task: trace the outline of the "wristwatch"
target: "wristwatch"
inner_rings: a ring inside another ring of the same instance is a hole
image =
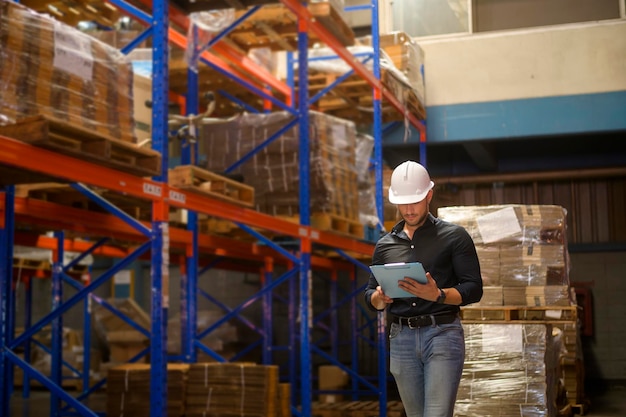
[[[446,298],[446,294],[444,290],[440,288],[440,290],[439,288],[440,293],[437,299],[436,300],[437,303],[442,304],[444,303]]]

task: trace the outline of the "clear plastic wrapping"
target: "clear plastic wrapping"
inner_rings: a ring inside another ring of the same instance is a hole
[[[256,210],[273,215],[295,216],[299,214],[299,191],[300,175],[298,126],[296,125],[266,145],[267,141],[294,117],[287,112],[277,112],[265,114],[244,114],[229,120],[217,121],[203,127],[200,134],[200,151],[207,159],[200,165],[215,173],[223,173],[232,165],[247,157],[232,174],[237,174],[244,183],[254,187]],[[311,111],[309,135],[310,171],[310,212],[327,213],[350,219],[359,219],[356,156],[356,128],[353,122]]]
[[[206,48],[208,44],[214,37],[225,29],[235,21],[235,9],[230,8],[228,9],[196,12],[189,14],[190,23],[187,34],[188,38],[188,44],[185,53],[185,60],[189,69],[198,72],[198,55],[201,50],[193,50],[194,46],[201,48]]]
[[[371,163],[370,163],[374,145],[374,140],[372,136],[361,133],[357,133],[356,152],[356,166],[359,195],[359,216],[361,223],[374,227],[379,223],[376,206],[375,197],[375,180],[374,171],[370,169]]]
[[[525,306],[570,305],[571,297],[568,290],[569,284],[569,261],[566,238],[566,211],[563,207],[552,205],[490,205],[488,206],[464,206],[439,208],[437,213],[440,218],[463,226],[472,237],[476,245],[485,287],[493,287],[483,295],[480,305],[518,305]]]
[[[30,116],[43,115],[91,130],[116,139],[134,143],[133,123],[132,65],[120,51],[77,30],[44,15],[39,14],[15,2],[0,1],[0,124],[9,124]]]
[[[455,416],[464,417],[490,416],[511,417],[528,417],[556,415],[556,402],[559,373],[559,357],[563,345],[558,335],[558,331],[554,332],[551,326],[546,324],[464,324],[466,344],[465,364],[455,407]]]

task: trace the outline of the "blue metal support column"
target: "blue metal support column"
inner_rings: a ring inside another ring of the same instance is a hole
[[[150,416],[155,417],[167,417],[167,311],[169,304],[169,211],[167,200],[170,196],[160,196],[164,199],[152,202],[151,265],[151,341]],[[161,153],[161,175],[154,179],[163,183],[168,183],[169,156],[168,151],[168,122],[169,58],[168,38],[169,20],[168,1],[156,0],[153,4],[153,9],[152,90],[152,124],[153,128],[152,147]]]
[[[297,281],[294,279],[290,279],[288,283],[289,288],[288,301],[289,350],[288,354],[289,360],[289,380],[292,387],[295,387],[291,391],[291,404],[293,405],[297,404],[298,390],[297,391],[298,362],[297,349],[296,347],[298,342],[297,319],[296,301],[297,299]],[[291,269],[293,265],[288,265],[289,269]]]
[[[341,338],[339,336],[339,325],[338,312],[336,307],[338,302],[338,274],[336,270],[332,270],[331,273],[330,301],[331,315],[330,319],[331,343],[331,350],[333,357],[338,358],[339,356],[339,343]]]
[[[309,128],[310,122],[309,118],[308,81],[308,22],[304,19],[298,17],[298,56],[299,86],[298,109],[300,122],[299,127],[299,202],[300,224],[306,227],[310,226],[310,159]],[[300,366],[301,410],[303,416],[311,416],[312,391],[311,336],[312,319],[311,286],[311,241],[308,235],[301,237],[300,264]]]
[[[273,355],[273,328],[272,324],[273,300],[273,296],[272,292],[269,292],[264,295],[262,308],[263,314],[263,322],[264,336],[263,340],[262,363],[268,365],[272,363]],[[262,272],[263,276],[262,286],[271,285],[273,278],[273,260],[270,258],[266,258],[264,267]]]
[[[382,187],[383,182],[382,177],[382,106],[381,101],[383,92],[376,88],[373,93],[373,126],[374,148],[374,159],[376,166],[375,176],[376,184],[376,205],[379,218],[379,226],[384,227],[384,217]],[[378,312],[378,377],[379,399],[379,417],[387,417],[387,354],[386,323],[385,312]],[[375,77],[380,80],[381,75],[380,58],[379,14],[378,1],[372,0],[372,45],[374,52],[373,72]]]
[[[62,369],[63,319],[62,315],[59,315],[52,320],[51,327],[51,379],[57,386],[62,387]],[[52,312],[57,309],[63,304],[63,272],[64,250],[63,244],[64,240],[64,232],[58,231],[53,234],[57,240],[57,249],[54,251],[55,257],[52,267]],[[52,390],[50,398],[50,406],[51,416],[55,416],[59,415],[61,404],[60,398]]]
[[[358,351],[359,342],[360,326],[355,325],[359,322],[357,312],[357,298],[353,296],[350,305],[350,322],[354,324],[351,327],[351,358],[358,358],[359,349]],[[356,293],[358,288],[356,277],[358,273],[358,268],[355,264],[351,273],[351,282],[352,284],[351,289],[353,293]],[[358,381],[354,378],[352,378],[352,389],[353,393],[352,400],[357,401]],[[352,371],[357,375],[359,370],[358,360],[353,360],[351,366]]]
[[[197,332],[198,276],[198,257],[199,253],[198,244],[198,213],[188,209],[187,214],[187,228],[192,234],[192,241],[185,254],[185,273],[181,275],[181,312],[181,353],[186,363],[193,363],[197,361],[197,353],[195,336]],[[186,97],[186,115],[200,114],[199,108],[198,73],[192,69],[187,70],[187,81],[188,89]],[[191,138],[184,139],[181,155],[181,165],[197,165],[199,156],[198,149],[197,132],[198,125],[192,129],[190,125],[189,131],[194,133]],[[197,48],[198,40],[198,29],[194,27],[194,37],[193,42],[194,52]],[[190,59],[197,63],[198,56],[194,55]],[[197,64],[191,66],[197,69]]]
[[[25,295],[24,320],[24,327],[26,330],[30,328],[32,323],[32,277],[28,276],[24,285]],[[30,394],[30,380],[24,372],[22,395],[23,398],[28,398]],[[29,339],[24,344],[23,348],[24,350],[24,359],[27,363],[31,363],[31,344]]]
[[[9,415],[10,405],[10,398],[12,391],[12,375],[13,365],[6,356],[7,344],[12,340],[14,329],[14,313],[15,309],[12,273],[13,263],[14,206],[14,186],[7,186],[2,194],[0,192],[0,198],[4,198],[4,208],[3,218],[0,218],[0,415]]]

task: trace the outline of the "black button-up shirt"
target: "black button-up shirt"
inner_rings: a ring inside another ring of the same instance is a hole
[[[404,231],[404,221],[400,221],[392,230],[377,242],[371,264],[383,264],[401,262],[421,262],[425,270],[429,272],[440,288],[448,288],[453,287],[458,290],[462,298],[462,306],[480,301],[483,292],[479,261],[473,240],[463,227],[436,218],[430,213],[425,223],[414,232],[412,240]],[[454,305],[440,304],[415,297],[396,299],[388,307],[390,313],[397,316],[408,317],[429,314],[455,313],[459,311],[459,307]],[[365,301],[372,310],[371,295],[379,284],[371,273],[365,293]]]

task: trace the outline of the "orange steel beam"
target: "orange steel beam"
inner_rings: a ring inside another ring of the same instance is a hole
[[[58,247],[58,240],[54,238],[42,235],[38,235],[30,233],[17,231],[14,238],[15,244],[30,247],[34,247],[44,249],[56,250]],[[93,255],[106,257],[121,258],[128,256],[133,251],[130,249],[126,249],[119,247],[104,244],[91,252]],[[90,242],[73,239],[65,239],[63,243],[63,247],[65,251],[79,252],[82,253],[92,248],[94,242]]]
[[[385,98],[394,108],[407,117],[410,123],[417,128],[420,133],[420,141],[425,142],[425,127],[415,116],[406,111],[406,109],[399,101],[389,90],[385,89],[380,80],[370,71],[349,51],[340,43],[336,39],[324,26],[315,19],[308,9],[297,0],[279,0],[300,18],[307,20],[308,25],[315,34],[349,65],[353,68],[355,72],[370,84],[374,89],[374,96],[379,99],[379,90]]]
[[[75,232],[87,235],[105,236],[130,242],[143,242],[148,238],[114,215],[85,210],[31,198],[15,197],[15,217],[18,223],[24,223]],[[201,234],[198,239],[200,253],[231,258],[243,258],[263,263],[267,257],[277,258],[277,253],[269,247],[250,242],[240,241],[223,237]],[[56,239],[43,236],[36,236],[32,234],[16,233],[15,242],[22,245],[56,250],[57,246]],[[191,232],[180,228],[170,227],[169,231],[170,241],[170,247],[185,252],[185,248],[191,245],[192,238]],[[318,268],[346,270],[350,268],[341,260],[336,260],[315,256],[312,260],[312,265]],[[112,257],[125,257],[128,253],[126,249],[106,245],[96,250],[93,254]],[[79,240],[68,240],[64,244],[65,250],[83,252],[91,247],[91,243]],[[0,212],[4,207],[4,202],[0,202]],[[274,260],[278,263],[283,263],[289,260]],[[143,222],[148,227],[149,223]]]
[[[166,184],[143,178],[27,144],[0,135],[0,163],[11,166],[45,174],[72,182],[79,182],[107,189],[143,199],[154,201],[166,200],[169,206],[184,208],[209,215],[297,238],[311,237],[313,241],[330,247],[353,251],[360,254],[371,255],[373,247],[371,243],[357,241],[353,238],[318,231],[310,227],[297,224],[233,204],[172,187]],[[71,223],[73,219],[59,212],[49,214],[48,220]],[[124,223],[127,229],[131,228]]]
[[[212,47],[220,53],[227,56],[237,65],[253,74],[264,83],[272,87],[284,95],[289,102],[291,98],[291,88],[285,83],[281,81],[264,68],[253,61],[246,56],[241,54],[224,42],[219,42]],[[252,81],[245,75],[209,52],[202,53],[202,56],[215,65],[229,73],[236,75],[243,80],[262,89],[263,87]],[[183,30],[187,31],[189,27],[189,18],[175,7],[170,5],[168,11],[169,15],[169,19]],[[187,41],[186,36],[169,27],[169,38],[172,43],[186,50],[187,46]],[[151,0],[140,0],[140,2],[151,9],[153,5]]]

